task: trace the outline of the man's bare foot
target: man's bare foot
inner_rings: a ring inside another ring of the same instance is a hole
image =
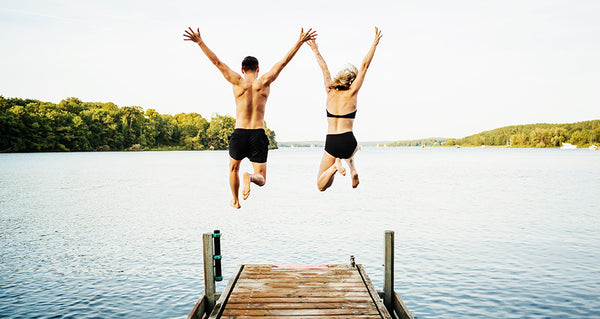
[[[338,158],[335,159],[335,164],[334,164],[337,171],[344,176],[346,175],[346,171],[344,167],[343,167],[340,159]]]
[[[233,198],[230,202],[230,206],[231,206],[236,209],[240,209],[241,207],[241,206],[238,201],[237,201],[234,199]]]
[[[358,174],[355,171],[352,175],[352,187],[355,188],[358,186],[359,182]]]
[[[250,178],[248,173],[246,171],[243,175],[243,192],[242,190],[243,199],[245,200],[249,197],[250,193]]]

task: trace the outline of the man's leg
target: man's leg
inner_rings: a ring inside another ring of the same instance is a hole
[[[250,184],[251,182],[259,186],[263,186],[266,182],[266,175],[267,163],[258,163],[252,162],[254,174],[250,174],[246,171],[243,176],[243,190],[242,192],[243,196],[244,201],[249,197],[250,191]]]
[[[237,209],[241,207],[238,196],[240,183],[239,178],[239,171],[241,160],[236,160],[230,157],[230,161],[229,168],[230,174],[229,178],[230,186],[232,192],[233,198],[230,203],[231,206]]]

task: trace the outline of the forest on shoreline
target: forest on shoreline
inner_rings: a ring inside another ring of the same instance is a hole
[[[600,120],[594,120],[565,124],[550,124],[542,123],[538,124],[518,125],[504,127],[471,135],[463,138],[432,138],[404,141],[397,141],[385,144],[385,146],[392,147],[439,146],[463,146],[467,147],[496,146],[522,148],[547,148],[560,147],[565,143],[569,143],[580,148],[585,148],[595,144],[596,145],[600,144]]]
[[[569,143],[581,148],[585,148],[591,145],[600,143],[600,120],[593,120],[574,123],[562,124],[548,124],[544,123],[523,125],[514,125],[483,132],[462,138],[458,139],[448,139],[442,144],[445,146],[453,146],[457,145],[464,146],[499,146],[531,148],[545,148],[560,147],[565,143]]]
[[[129,106],[119,107],[113,103],[83,102],[76,98],[64,99],[58,104],[30,99],[8,98],[0,97],[0,152],[90,151],[157,150],[227,150],[229,142],[229,138],[235,127],[235,120],[232,116],[214,114],[209,121],[197,113],[180,113],[175,115],[161,114],[150,108],[146,110],[138,106]],[[265,126],[265,130],[270,142],[269,149],[278,148],[274,132]]]

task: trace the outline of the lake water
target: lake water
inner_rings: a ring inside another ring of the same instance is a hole
[[[203,292],[202,233],[221,229],[225,280],[216,287],[221,290],[239,263],[307,264],[348,263],[350,254],[365,266],[378,291],[383,287],[383,231],[394,230],[396,239],[395,288],[416,318],[600,318],[600,152],[585,150],[479,148],[364,148],[355,156],[362,183],[354,190],[349,177],[338,176],[330,189],[322,193],[316,189],[316,176],[322,149],[296,149],[270,151],[267,186],[254,189],[240,211],[229,208],[228,157],[227,152],[139,152],[0,154],[0,318],[184,318]]]

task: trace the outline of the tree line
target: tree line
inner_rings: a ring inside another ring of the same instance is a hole
[[[479,146],[483,145],[490,146],[531,147],[539,148],[560,147],[565,143],[569,143],[584,148],[594,144],[598,145],[600,142],[600,120],[594,120],[565,124],[534,124],[509,126],[483,132],[462,138],[458,139],[448,139],[442,144],[445,146],[452,146],[456,145],[465,146]]]
[[[76,151],[171,150],[227,150],[229,142],[229,138],[235,127],[235,120],[232,116],[214,114],[208,121],[198,113],[160,114],[154,109],[145,110],[138,106],[129,106],[119,107],[113,103],[83,102],[76,98],[64,99],[58,104],[30,99],[8,98],[0,97],[0,152]],[[270,142],[269,149],[278,148],[274,132],[265,126],[265,130]]]
[[[409,147],[432,146],[441,146],[447,140],[444,138],[424,138],[426,139],[411,140],[401,141],[397,141],[387,144],[386,145],[386,146],[393,147]]]

